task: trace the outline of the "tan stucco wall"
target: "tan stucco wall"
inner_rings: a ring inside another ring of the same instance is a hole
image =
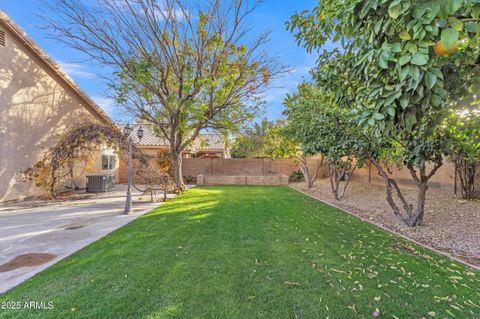
[[[96,175],[100,174],[103,175],[114,175],[115,177],[115,181],[119,182],[119,158],[116,153],[113,149],[107,147],[103,147],[95,153],[92,159],[92,160],[94,164],[95,162],[93,171],[88,172],[89,174]],[[115,166],[116,167],[112,170],[103,170],[102,165],[102,155],[111,155],[116,157]]]
[[[22,172],[30,166],[40,160],[44,149],[51,147],[55,142],[60,134],[73,124],[98,118],[85,107],[85,102],[48,66],[4,26],[0,22],[0,28],[6,32],[6,46],[0,46],[0,201],[18,199],[43,194],[43,190],[23,181]]]
[[[184,159],[182,163],[183,165],[183,175],[186,176],[209,175],[234,175],[257,176],[280,175],[285,175],[290,176],[292,172],[300,169],[297,162],[292,159],[251,159],[233,158],[229,159],[215,158],[197,158],[193,159]],[[308,160],[310,170],[312,171],[322,162],[318,159],[310,159]],[[324,177],[328,176],[328,172],[323,168],[318,174],[318,178]]]
[[[455,186],[455,166],[445,157],[443,165],[429,181],[429,188],[439,190],[446,194],[453,194]],[[371,168],[368,164],[363,167],[356,170],[353,177],[366,183],[370,182],[381,185],[384,185],[384,181],[372,164]],[[408,169],[404,168],[400,170],[392,166],[391,171],[391,175],[402,187],[415,187],[414,181]],[[432,169],[432,165],[430,164],[426,166],[428,172]]]
[[[89,159],[87,163],[81,162],[83,163],[78,162],[75,166],[74,173],[75,182],[78,187],[83,188],[86,186],[86,175],[111,175],[115,176],[115,181],[118,182],[119,180],[119,158],[114,149],[106,147],[100,147],[100,148],[92,152]],[[115,156],[116,158],[115,165],[114,169],[110,170],[104,170],[102,166],[102,155]]]
[[[247,176],[237,175],[233,176],[227,175],[197,175],[197,185],[201,186],[206,185],[284,185],[288,185],[289,181],[289,177],[286,175],[277,176],[279,175],[263,176]]]

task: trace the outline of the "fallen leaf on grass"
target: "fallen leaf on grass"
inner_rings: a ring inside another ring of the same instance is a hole
[[[288,285],[296,286],[300,287],[300,284],[297,282],[293,282],[285,281],[284,283]]]

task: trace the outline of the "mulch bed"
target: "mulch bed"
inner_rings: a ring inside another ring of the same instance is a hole
[[[428,190],[424,222],[422,226],[415,228],[406,227],[396,220],[390,207],[386,201],[384,187],[378,184],[367,184],[353,179],[342,201],[336,201],[333,197],[328,179],[316,180],[313,188],[307,189],[304,183],[298,183],[292,184],[293,187],[348,211],[375,224],[379,225],[441,251],[446,252],[473,265],[480,266],[480,200],[467,201],[433,189]],[[404,192],[409,201],[414,203],[415,197],[415,190],[405,188]]]

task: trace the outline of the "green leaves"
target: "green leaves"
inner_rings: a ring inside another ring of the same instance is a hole
[[[458,31],[462,31],[464,25],[462,21],[455,17],[450,17],[448,20],[449,25],[454,29]]]
[[[478,31],[478,24],[476,23],[466,23],[465,25],[467,32],[476,34]]]
[[[480,153],[480,116],[474,112],[465,109],[459,114],[453,112],[445,122],[449,136],[451,140],[450,157],[463,168],[459,170],[463,177],[461,180],[463,190],[462,195],[465,199],[471,199],[475,188],[475,170],[467,169],[470,167],[476,167]],[[453,283],[460,281],[464,278],[457,276],[449,276]],[[475,96],[468,96],[466,106],[471,103],[475,103]]]
[[[437,77],[432,73],[431,72],[427,72],[425,76],[425,83],[428,89],[432,89],[435,85],[437,81]]]
[[[398,53],[402,52],[402,48],[400,43],[398,42],[394,43],[391,47],[391,52],[394,53]]]
[[[402,31],[399,36],[401,39],[407,41],[411,39],[411,34],[410,36],[409,32],[405,31]]]
[[[405,118],[405,124],[408,130],[412,130],[413,126],[417,123],[417,119],[415,113],[407,113],[407,114]]]
[[[451,15],[452,14],[456,13],[461,7],[464,2],[463,0],[449,0],[449,4],[448,8]]]
[[[388,9],[388,13],[391,18],[396,19],[398,18],[401,12],[402,7],[401,6],[401,2],[402,1],[398,0],[391,3]]]
[[[315,84],[304,83],[298,86],[297,92],[287,98],[284,103],[287,122],[283,131],[301,145],[302,150],[309,154],[322,154],[332,162],[339,162],[345,157],[353,157],[360,159],[364,156],[372,143],[377,143],[366,138],[363,132],[363,127],[358,125],[359,118],[373,126],[378,121],[383,121],[386,117],[379,109],[361,114],[355,114],[353,110],[344,107],[347,102],[342,100],[350,95],[340,79],[346,74],[339,72],[337,79],[327,76],[325,79],[332,80],[331,85],[317,85],[324,82],[322,78]],[[344,60],[329,56],[328,63],[336,63],[345,65]]]
[[[411,99],[407,96],[405,96],[400,99],[400,105],[403,110],[404,110],[408,107],[410,100]]]
[[[453,48],[457,42],[459,38],[459,32],[456,30],[452,28],[448,28],[444,30],[443,30],[441,35],[441,39],[444,46],[446,50]]]
[[[404,54],[406,55],[402,55],[399,59],[398,62],[400,66],[402,66],[406,64],[411,61],[412,57],[410,54]]]
[[[320,7],[328,12],[327,17],[308,28],[298,29],[306,41],[314,47],[319,48],[328,40],[332,40],[335,34],[341,34],[349,39],[344,45],[345,55],[350,58],[342,63],[331,63],[327,60],[319,60],[319,71],[326,80],[321,82],[321,87],[326,89],[347,65],[349,76],[337,80],[341,83],[334,90],[334,101],[342,101],[344,108],[355,110],[358,122],[366,132],[379,136],[394,136],[404,143],[411,143],[413,148],[423,139],[434,139],[433,133],[438,133],[443,118],[450,101],[458,99],[477,76],[475,63],[480,59],[477,22],[480,17],[480,9],[477,1],[455,0],[430,0],[416,1],[388,0],[358,0],[352,1],[322,0]],[[408,161],[422,163],[434,159],[431,154],[419,149]],[[454,50],[461,39],[462,46],[458,51]],[[301,15],[307,20],[309,15],[305,13]],[[437,153],[444,150],[437,148]],[[345,99],[346,90],[349,94]],[[436,45],[441,39],[441,45]]]
[[[415,53],[412,58],[411,61],[412,64],[420,66],[427,64],[429,59],[427,54]]]
[[[387,114],[391,116],[392,117],[394,117],[396,113],[395,110],[396,109],[392,106],[388,106],[386,109]]]
[[[432,96],[432,105],[436,107],[440,106],[442,104],[443,100],[441,96],[435,94],[435,95]]]
[[[385,119],[385,116],[382,114],[377,112],[373,114],[373,118],[376,120],[381,120]]]
[[[379,59],[379,66],[383,69],[387,69],[388,67],[387,61],[381,56]]]

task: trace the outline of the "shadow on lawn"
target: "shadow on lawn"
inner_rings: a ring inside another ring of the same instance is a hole
[[[206,189],[199,192],[197,191],[193,194],[188,192],[162,205],[132,222],[117,230],[110,236],[105,237],[101,242],[95,242],[90,246],[98,246],[99,249],[89,249],[90,254],[81,258],[68,258],[64,260],[64,264],[74,266],[80,268],[92,263],[98,262],[99,258],[104,259],[121,258],[126,267],[136,267],[136,260],[124,257],[130,257],[133,250],[138,256],[148,254],[148,249],[145,248],[145,240],[163,242],[168,240],[167,236],[174,228],[177,233],[192,233],[199,225],[199,224],[214,216],[213,212],[219,204],[218,195],[222,190]],[[156,249],[162,245],[158,244],[155,248]]]
[[[452,305],[470,310],[473,317],[478,311],[474,297],[478,296],[479,281],[475,273],[444,258],[375,227],[343,212],[286,188],[238,187],[198,187],[166,203],[53,267],[7,296],[9,300],[22,299],[33,300],[40,295],[42,299],[53,300],[59,313],[55,312],[56,317],[70,317],[72,308],[83,317],[101,317],[131,318],[209,317],[226,318],[241,318],[258,313],[271,318],[293,317],[288,306],[290,302],[298,304],[304,318],[326,317],[328,310],[317,302],[323,298],[323,303],[336,306],[336,318],[360,318],[378,306],[387,315],[395,313],[400,318],[407,318],[407,312],[421,318],[427,311],[434,310],[439,314]],[[356,302],[356,308],[346,308]]]

